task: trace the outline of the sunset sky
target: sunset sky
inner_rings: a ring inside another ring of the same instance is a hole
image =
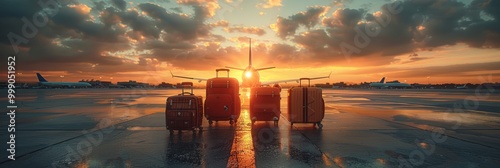
[[[333,72],[332,77],[318,82],[363,82],[378,81],[385,76],[389,80],[405,81],[409,83],[467,83],[500,82],[500,0],[480,0],[438,1],[431,0],[409,1],[380,0],[376,1],[354,0],[311,0],[307,1],[289,0],[133,0],[129,1],[117,0],[104,1],[96,0],[73,1],[69,0],[60,0],[61,6],[44,8],[35,0],[2,0],[0,4],[0,32],[1,36],[0,47],[2,72],[6,71],[6,56],[15,55],[18,78],[23,81],[36,81],[35,72],[40,72],[50,81],[77,81],[83,79],[105,80],[114,82],[132,80],[151,83],[171,82],[176,83],[183,80],[170,77],[170,70],[178,75],[208,78],[215,76],[214,69],[229,66],[245,68],[248,64],[248,38],[252,38],[253,67],[274,66],[278,68],[261,72],[261,81],[288,79],[303,77],[323,76]],[[29,25],[38,23],[37,30],[31,37],[26,36],[26,21]],[[241,79],[242,72],[231,70],[231,76]],[[39,0],[43,2],[56,0]]]

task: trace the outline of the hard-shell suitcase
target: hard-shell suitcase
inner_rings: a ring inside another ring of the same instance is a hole
[[[205,113],[205,116],[209,122],[210,126],[214,121],[229,121],[231,125],[236,122],[239,117],[241,109],[241,103],[239,95],[239,83],[237,79],[229,77],[229,69],[216,69],[216,78],[207,79],[206,88]],[[226,71],[228,75],[227,77],[219,77],[219,71]]]
[[[182,93],[176,96],[172,96],[167,98],[166,103],[165,118],[166,116],[166,127],[171,133],[175,130],[192,130],[194,131],[197,127],[200,131],[202,129],[201,125],[202,123],[203,111],[203,107],[202,103],[203,101],[201,96],[195,96],[193,93],[193,82],[183,82]],[[185,92],[184,89],[186,87],[190,87],[192,92]]]
[[[252,121],[252,125],[256,121],[274,121],[275,126],[277,126],[281,114],[280,107],[280,88],[274,87],[255,87],[251,88],[250,99],[250,117]]]
[[[310,78],[300,78],[300,87],[293,87],[288,90],[288,118],[292,125],[295,123],[312,123],[317,124],[319,128],[323,128],[321,122],[323,120],[325,112],[325,106],[324,101],[322,97],[322,92],[321,88],[315,87],[310,87]],[[302,87],[302,80],[309,80],[309,87]]]

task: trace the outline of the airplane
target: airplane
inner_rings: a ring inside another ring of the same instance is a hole
[[[91,87],[91,84],[86,82],[48,82],[40,73],[36,73],[37,77],[38,77],[39,83],[45,86],[54,87],[74,87],[72,88],[81,87]]]
[[[259,71],[271,69],[276,68],[274,67],[254,68],[252,65],[251,43],[251,42],[250,38],[249,45],[249,65],[245,68],[238,68],[227,66],[225,67],[231,69],[239,70],[243,71],[242,76],[242,81],[241,86],[246,88],[247,87],[261,87],[259,86],[274,84],[274,86],[277,86],[279,82],[280,83],[294,82],[299,83],[300,78],[295,79],[291,79],[274,81],[261,82],[260,79]],[[203,81],[207,81],[209,79],[183,76],[174,75],[171,71],[172,78],[176,77],[177,78],[182,78],[187,79],[196,80],[199,82]],[[331,73],[327,76],[325,76],[309,78],[307,79],[314,80],[328,78],[330,78],[331,74]]]
[[[455,88],[460,89],[468,89],[467,84],[462,85],[464,86],[458,86]]]
[[[395,80],[396,81],[385,82],[385,78],[387,77],[383,77],[380,81],[381,82],[374,82],[370,83],[371,88],[372,87],[385,88],[409,88],[412,86],[406,83],[400,83],[399,81]]]

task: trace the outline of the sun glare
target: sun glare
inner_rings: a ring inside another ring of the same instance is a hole
[[[252,72],[248,71],[246,73],[245,71],[245,75],[247,78],[251,78],[252,74]]]

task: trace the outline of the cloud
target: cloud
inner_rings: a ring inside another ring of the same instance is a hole
[[[210,28],[204,24],[204,22],[207,16],[207,12],[206,9],[199,6],[193,6],[194,14],[193,16],[189,17],[180,14],[167,12],[166,9],[155,4],[147,3],[138,4],[138,8],[145,12],[147,16],[148,16],[156,20],[156,26],[164,31],[169,32],[168,36],[173,36],[170,38],[178,38],[184,40],[194,40],[201,36],[208,36]]]
[[[227,27],[229,26],[229,22],[224,20],[221,20],[214,23],[211,23],[210,26],[213,27]]]
[[[364,9],[337,8],[331,16],[319,17],[325,10],[321,8],[312,9],[286,17],[278,17],[277,22],[270,27],[283,39],[288,39],[301,47],[300,53],[308,53],[308,60],[313,61],[323,59],[325,63],[349,59],[359,60],[363,57],[376,58],[379,65],[394,63],[394,56],[412,53],[422,50],[432,50],[436,48],[463,43],[479,48],[500,48],[500,35],[499,12],[493,8],[500,7],[500,2],[488,1],[474,1],[468,6],[458,1],[422,1],[408,0],[382,5],[380,10],[370,14]],[[411,57],[406,63],[429,59],[425,57]],[[296,32],[301,25],[310,29],[300,33]],[[398,13],[390,7],[397,4],[402,10]],[[318,19],[321,19],[321,27],[316,24]],[[346,50],[350,52],[346,55]]]
[[[127,5],[127,4],[128,3],[123,0],[111,0],[111,3],[116,7],[121,10],[125,10]]]
[[[223,29],[226,31],[231,33],[234,32],[238,32],[250,34],[253,34],[261,36],[265,34],[266,33],[264,29],[256,27],[243,27],[237,26],[235,27],[230,27]]]
[[[187,5],[196,6],[203,8],[205,8],[204,9],[209,17],[213,17],[216,13],[217,10],[220,9],[220,5],[219,5],[217,0],[177,0],[178,5],[179,4],[183,4]]]
[[[353,1],[351,0],[333,0],[332,4],[331,2],[332,6],[341,7],[345,5],[346,3],[350,3]]]
[[[361,75],[370,76],[378,78],[384,76],[388,77],[392,79],[405,79],[412,78],[417,79],[419,78],[425,80],[427,84],[426,78],[430,76],[431,80],[435,80],[440,77],[444,78],[451,77],[469,77],[488,76],[495,72],[500,71],[500,67],[497,66],[500,62],[487,62],[483,63],[464,63],[451,65],[441,66],[432,66],[413,68],[415,67],[407,67],[399,68],[380,66],[376,66],[361,68],[354,70],[345,71],[341,74],[346,75]]]
[[[270,8],[283,6],[282,4],[282,0],[264,0],[267,2],[263,3],[260,3],[256,5],[256,7],[261,8]]]
[[[227,20],[221,20],[213,17],[221,7],[216,0],[181,0],[175,1],[181,5],[162,6],[152,3],[136,3],[132,5],[117,1],[93,1],[85,4],[76,2],[61,6],[57,15],[50,17],[46,26],[40,28],[35,36],[26,43],[20,43],[18,56],[23,65],[19,65],[21,69],[32,70],[46,70],[80,72],[95,70],[112,73],[146,70],[148,65],[167,65],[174,68],[208,70],[227,65],[237,64],[246,65],[247,49],[245,45],[227,46],[226,39],[232,39],[234,34],[220,31],[254,34],[264,37],[275,35],[266,34],[266,30],[256,25],[235,26]],[[398,1],[402,11],[396,14],[390,8],[389,4],[382,5],[378,11],[368,13],[367,9],[339,8],[329,12],[330,7],[318,6],[308,7],[302,12],[279,17],[271,27],[282,41],[255,40],[253,46],[256,66],[260,63],[264,65],[272,64],[282,67],[355,66],[379,66],[396,62],[404,64],[431,58],[419,56],[409,56],[400,60],[394,57],[426,50],[435,50],[441,47],[464,43],[473,48],[500,48],[500,2],[476,0],[467,5],[459,1],[408,1]],[[17,1],[0,1],[0,34],[6,35],[10,33],[22,34],[23,17],[31,18],[36,13],[42,10],[36,1],[19,0]],[[472,67],[464,66],[433,67],[429,69],[452,73],[444,68],[462,68],[473,71],[483,66],[490,70],[495,70],[491,64],[483,64]],[[8,38],[0,38],[0,53],[15,54]],[[348,57],[353,64],[348,63],[340,45],[344,43],[356,47],[357,51]],[[361,36],[369,37],[368,45],[362,47],[355,45]],[[277,7],[282,1],[267,1],[261,5]],[[432,73],[422,68],[421,72]],[[266,16],[273,14],[266,11]],[[195,62],[205,62],[200,65]],[[247,42],[246,37],[242,42]]]
[[[500,62],[487,62],[485,63],[468,63],[458,64],[446,66],[436,66],[421,68],[417,68],[409,69],[402,71],[397,71],[390,73],[389,71],[390,76],[395,77],[402,77],[406,78],[409,77],[414,78],[431,76],[436,77],[441,76],[445,77],[453,75],[454,76],[470,76],[472,72],[476,74],[473,75],[478,76],[485,75],[485,76],[489,75],[493,71],[500,71],[500,67],[498,66]]]
[[[144,16],[142,16],[135,10],[121,11],[117,11],[113,8],[107,8],[100,14],[100,18],[103,23],[108,26],[119,26],[119,24],[127,25],[129,27],[135,32],[140,33],[142,36],[154,38],[159,38],[160,33],[161,29],[156,25],[154,21]]]
[[[278,17],[276,23],[271,25],[270,27],[277,32],[277,35],[283,39],[284,39],[288,36],[294,35],[296,31],[299,27],[301,25],[306,27],[307,28],[311,28],[318,24],[320,16],[323,16],[329,9],[329,7],[319,6],[315,6],[313,7],[309,7],[306,11],[295,14],[286,18],[282,17]]]

